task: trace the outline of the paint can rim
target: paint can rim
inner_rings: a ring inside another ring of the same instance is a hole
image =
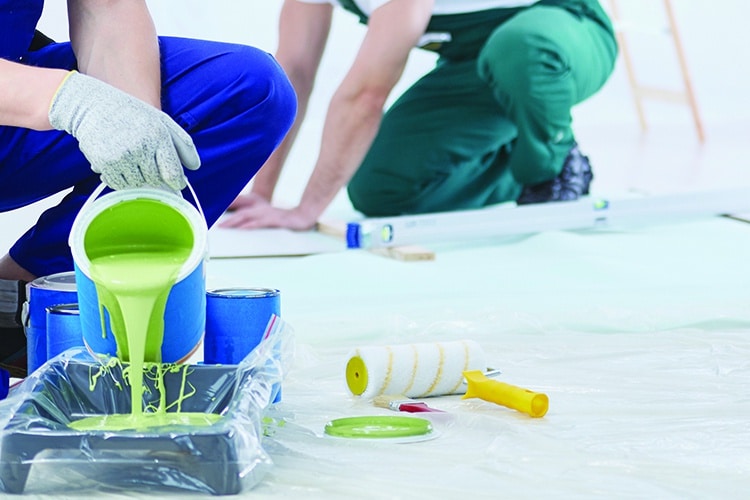
[[[73,292],[77,290],[74,271],[68,271],[39,277],[28,283],[28,287],[42,290],[63,291],[69,291]]]
[[[45,308],[48,314],[74,315],[80,315],[79,304],[77,303],[63,303],[49,306]]]
[[[237,299],[248,298],[267,298],[279,296],[281,292],[277,289],[258,287],[229,287],[227,288],[217,288],[208,290],[207,295],[212,297],[219,298]]]
[[[192,252],[182,267],[176,281],[181,281],[193,272],[200,264],[208,259],[207,238],[208,227],[205,219],[195,207],[183,198],[174,193],[155,188],[135,188],[109,192],[93,201],[89,206],[79,212],[73,223],[69,239],[69,243],[74,261],[78,267],[85,275],[89,277],[90,265],[90,260],[86,254],[83,243],[86,230],[91,222],[106,209],[122,202],[140,199],[146,199],[161,202],[175,208],[186,219],[193,230],[194,243]]]

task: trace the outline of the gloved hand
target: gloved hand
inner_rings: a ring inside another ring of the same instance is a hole
[[[73,71],[64,80],[52,100],[49,112],[49,121],[55,129],[66,131],[77,139],[81,150],[90,163],[93,171],[100,174],[103,182],[113,189],[118,189],[148,186],[180,190],[187,185],[182,166],[192,170],[199,168],[200,160],[191,137],[165,113],[99,80]]]

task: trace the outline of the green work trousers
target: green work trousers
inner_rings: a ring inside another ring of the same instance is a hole
[[[467,57],[440,57],[435,68],[410,87],[385,113],[378,133],[364,161],[348,185],[348,193],[354,208],[368,216],[385,216],[469,209],[515,200],[524,186],[546,181],[558,175],[575,140],[571,127],[571,108],[599,90],[612,72],[617,52],[616,43],[611,31],[590,17],[578,15],[560,7],[537,4],[500,20],[479,49],[469,53]]]

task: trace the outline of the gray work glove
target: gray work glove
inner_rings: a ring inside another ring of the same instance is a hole
[[[56,129],[66,131],[78,140],[80,149],[90,163],[93,171],[100,174],[103,182],[113,189],[120,189],[147,186],[180,190],[187,185],[182,166],[192,170],[199,168],[200,160],[191,137],[164,112],[101,81],[74,71],[64,80],[51,102],[49,113],[50,124]]]

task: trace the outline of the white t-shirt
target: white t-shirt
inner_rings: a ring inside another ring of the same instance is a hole
[[[539,0],[435,0],[433,15],[455,14],[480,11],[498,8],[511,8],[532,5]],[[356,5],[368,16],[377,8],[391,1],[392,0],[355,0]],[[329,3],[335,5],[339,4],[338,0],[297,0],[306,3]]]

